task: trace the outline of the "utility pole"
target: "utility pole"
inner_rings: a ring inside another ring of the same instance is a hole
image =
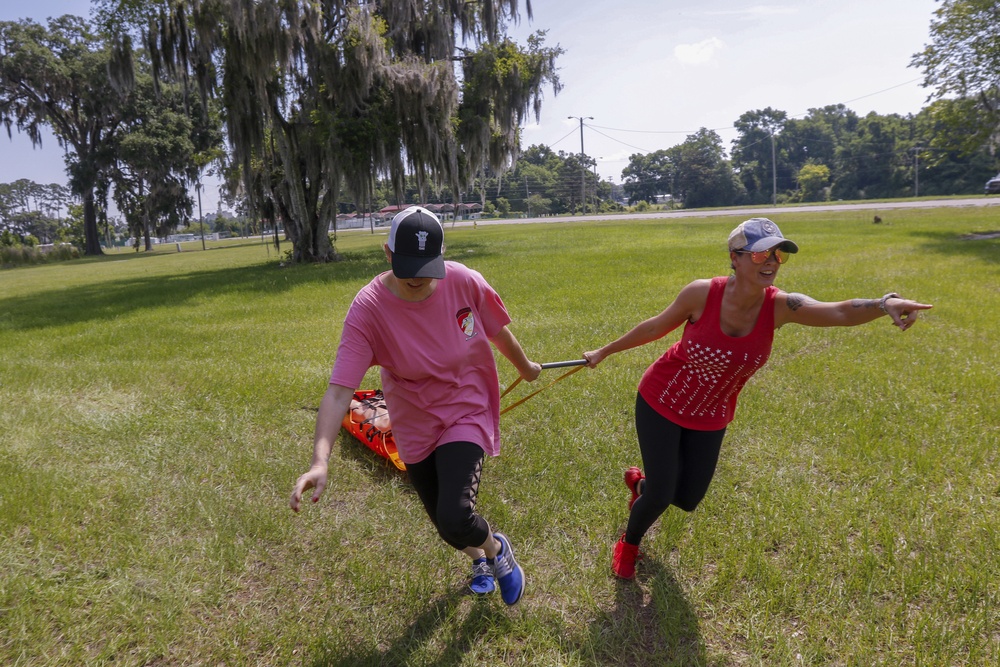
[[[923,148],[919,146],[916,146],[911,149],[914,154],[914,197],[919,197],[919,152]]]
[[[772,129],[770,134],[772,153],[772,205],[776,205],[776,156],[774,135]]]
[[[526,195],[527,217],[529,218],[531,217],[530,208],[530,193],[528,187],[528,182],[527,175],[525,175],[525,189]]]
[[[583,124],[584,120],[592,120],[594,117],[584,117],[568,116],[567,119],[578,119],[580,127],[581,153],[581,203],[583,214],[586,215],[585,181],[586,177],[586,170],[583,162],[583,158],[585,154],[584,147]]]

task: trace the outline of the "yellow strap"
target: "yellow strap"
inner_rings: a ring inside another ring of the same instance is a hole
[[[544,390],[550,387],[569,376],[586,367],[581,365],[573,368],[562,375],[547,385],[535,391],[500,411],[500,416],[520,405]],[[520,376],[519,378],[505,390],[501,396],[501,398],[511,391],[521,380]]]
[[[508,386],[506,390],[502,393],[500,397],[501,399],[504,397],[522,381],[520,375],[512,384]]]

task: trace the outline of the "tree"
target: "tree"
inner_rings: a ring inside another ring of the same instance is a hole
[[[528,198],[526,210],[533,216],[544,216],[552,213],[552,203],[551,199],[542,196],[538,194],[531,194]]]
[[[160,85],[157,93],[148,73],[140,71],[136,76],[131,95],[123,108],[123,120],[115,148],[115,168],[110,174],[115,186],[115,201],[128,220],[135,237],[144,236],[146,251],[151,249],[150,233],[155,231],[158,236],[165,236],[192,214],[193,203],[186,188],[190,184],[199,185],[201,173],[210,160],[218,159],[221,140],[217,117],[203,110],[200,98],[194,95],[185,96],[183,88],[178,85]]]
[[[812,108],[804,118],[786,120],[779,139],[782,150],[790,166],[796,171],[809,161],[815,161],[829,165],[833,163],[836,145],[855,132],[858,124],[858,116],[841,104],[817,108]]]
[[[806,163],[800,170],[797,177],[799,188],[799,200],[805,202],[826,201],[826,189],[830,179],[830,170],[826,165],[813,163]]]
[[[497,197],[496,201],[495,208],[498,214],[502,217],[507,217],[510,215],[512,208],[509,200],[504,197]]]
[[[919,195],[978,194],[982,192],[983,183],[996,173],[995,161],[989,150],[989,145],[976,141],[975,136],[966,129],[977,125],[982,112],[974,100],[967,98],[954,99],[938,99],[920,111],[912,120],[913,138],[910,150],[913,157],[913,167],[920,172],[914,175],[914,188],[919,181]]]
[[[27,179],[20,179],[12,183],[0,185],[0,228],[12,235],[22,238],[30,236],[37,238],[43,243],[52,243],[60,238],[64,224],[62,213],[67,210],[72,198],[66,188],[58,184],[41,185]]]
[[[1000,42],[997,38],[997,27],[1000,23],[1000,4],[995,0],[942,0],[941,5],[934,13],[930,28],[931,43],[912,57],[911,66],[922,68],[924,76],[924,87],[933,89],[933,97],[941,99],[952,94],[963,100],[972,100],[982,113],[974,118],[966,115],[966,119],[975,121],[966,127],[966,132],[975,137],[971,143],[981,145],[988,144],[994,155],[1000,142]]]
[[[656,202],[656,195],[669,193],[673,195],[674,165],[667,150],[660,150],[645,154],[633,154],[628,165],[622,170],[623,187],[628,197],[629,204],[633,204],[641,200],[652,202]]]
[[[787,120],[777,142],[780,147],[778,154],[779,166],[784,163],[792,174],[801,174],[804,167],[809,164],[827,166],[831,171],[831,179],[840,176],[832,171],[836,163],[837,147],[855,133],[858,125],[858,116],[841,104],[823,107],[810,109],[805,118]],[[800,196],[802,191],[802,183],[793,186],[798,189]],[[784,189],[792,189],[786,183]]]
[[[553,201],[563,160],[547,146],[533,145],[522,153],[518,160],[516,173],[508,182],[512,183],[516,179],[520,190],[522,182],[526,199],[524,210],[536,216],[549,214],[563,211]]]
[[[688,136],[682,144],[669,148],[668,152],[676,170],[676,193],[682,198],[685,208],[695,208],[709,206],[725,206],[739,203],[746,198],[746,190],[733,172],[731,164],[725,158],[721,138],[715,131],[702,128],[697,132]]]
[[[120,112],[123,96],[113,84],[109,73],[112,57],[111,45],[81,18],[68,15],[48,21],[48,29],[27,19],[16,22],[0,22],[0,119],[10,137],[12,126],[25,133],[36,147],[42,145],[41,127],[49,126],[60,145],[67,149],[67,168],[71,190],[82,199],[84,215],[84,252],[88,255],[102,255],[97,224],[95,190],[102,173],[112,161],[111,148],[120,124]]]
[[[567,153],[560,151],[558,155],[560,162],[555,183],[554,202],[557,206],[557,212],[570,212],[583,211],[583,206],[585,202],[585,180],[581,179],[581,174],[585,175],[589,168],[589,164],[585,155],[578,153]]]
[[[401,0],[374,3],[340,0],[318,3],[301,0],[208,0],[147,3],[142,0],[106,0],[104,17],[111,23],[139,25],[150,17],[152,5],[160,8],[154,24],[142,29],[144,42],[151,52],[154,74],[195,79],[205,95],[217,94],[223,101],[227,134],[251,206],[260,214],[272,213],[284,220],[296,261],[328,261],[336,256],[326,230],[334,221],[342,183],[360,207],[374,200],[374,182],[383,175],[391,179],[398,200],[402,195],[407,172],[413,175],[421,192],[428,186],[466,192],[475,175],[486,167],[498,171],[509,167],[517,155],[520,123],[530,111],[539,114],[543,84],[560,89],[554,61],[562,49],[543,47],[543,34],[536,34],[523,49],[504,36],[507,22],[519,20],[517,0],[486,0],[476,3],[444,2],[415,4]]]
[[[874,198],[888,198],[912,195],[910,163],[907,153],[910,146],[906,141],[910,133],[904,118],[895,114],[884,116],[871,112],[859,121],[857,131],[839,144],[836,159],[838,164],[834,170],[837,177],[833,183],[833,197],[839,199]]]
[[[785,164],[784,159],[778,161],[781,146],[776,145],[780,140],[777,135],[781,134],[787,120],[787,113],[769,107],[765,109],[747,112],[741,115],[734,125],[740,135],[733,141],[732,162],[746,191],[752,202],[757,203],[770,202],[774,194],[775,185],[780,177],[782,189],[791,189],[791,175]]]

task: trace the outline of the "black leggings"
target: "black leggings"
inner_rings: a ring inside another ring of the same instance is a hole
[[[451,442],[439,446],[430,455],[420,462],[406,464],[407,473],[432,522],[445,542],[459,550],[483,545],[491,533],[488,523],[475,512],[475,508],[485,450],[472,442]]]
[[[656,412],[641,395],[637,395],[635,414],[636,429],[646,478],[642,485],[642,493],[632,507],[625,535],[625,541],[636,546],[655,521],[672,505],[689,512],[693,511],[704,497],[714,474],[726,429],[711,431],[699,431],[681,427]]]

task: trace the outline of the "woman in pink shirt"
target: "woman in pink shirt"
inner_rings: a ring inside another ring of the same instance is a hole
[[[421,501],[444,542],[472,557],[472,591],[487,594],[499,586],[505,604],[516,604],[524,590],[524,574],[505,535],[494,531],[475,509],[484,455],[499,454],[499,380],[490,343],[514,365],[522,379],[534,381],[542,367],[528,359],[508,326],[511,320],[499,296],[479,273],[455,262],[443,261],[443,229],[435,214],[415,205],[395,215],[384,250],[393,270],[382,273],[359,291],[346,316],[330,383],[319,408],[311,469],[297,479],[291,498],[291,508],[298,512],[303,492],[313,487],[312,502],[317,502],[326,485],[329,454],[353,395],[370,366],[380,366],[382,384],[397,449]]]
[[[656,341],[684,323],[683,337],[647,369],[639,383],[635,417],[637,434],[645,472],[636,466],[626,470],[624,477],[631,494],[628,528],[615,545],[611,569],[620,578],[633,579],[640,540],[670,504],[690,512],[701,502],[713,477],[726,428],[733,418],[739,394],[746,381],[768,361],[775,329],[789,323],[820,327],[861,325],[886,314],[904,331],[917,322],[918,312],[931,307],[889,293],[879,299],[859,299],[837,302],[819,302],[801,294],[788,294],[773,286],[781,265],[799,249],[794,242],[785,239],[775,223],[765,218],[753,218],[742,223],[730,233],[728,245],[734,275],[694,281],[683,288],[673,302],[661,313],[640,323],[625,335],[599,349],[583,354],[592,369],[611,354]]]

